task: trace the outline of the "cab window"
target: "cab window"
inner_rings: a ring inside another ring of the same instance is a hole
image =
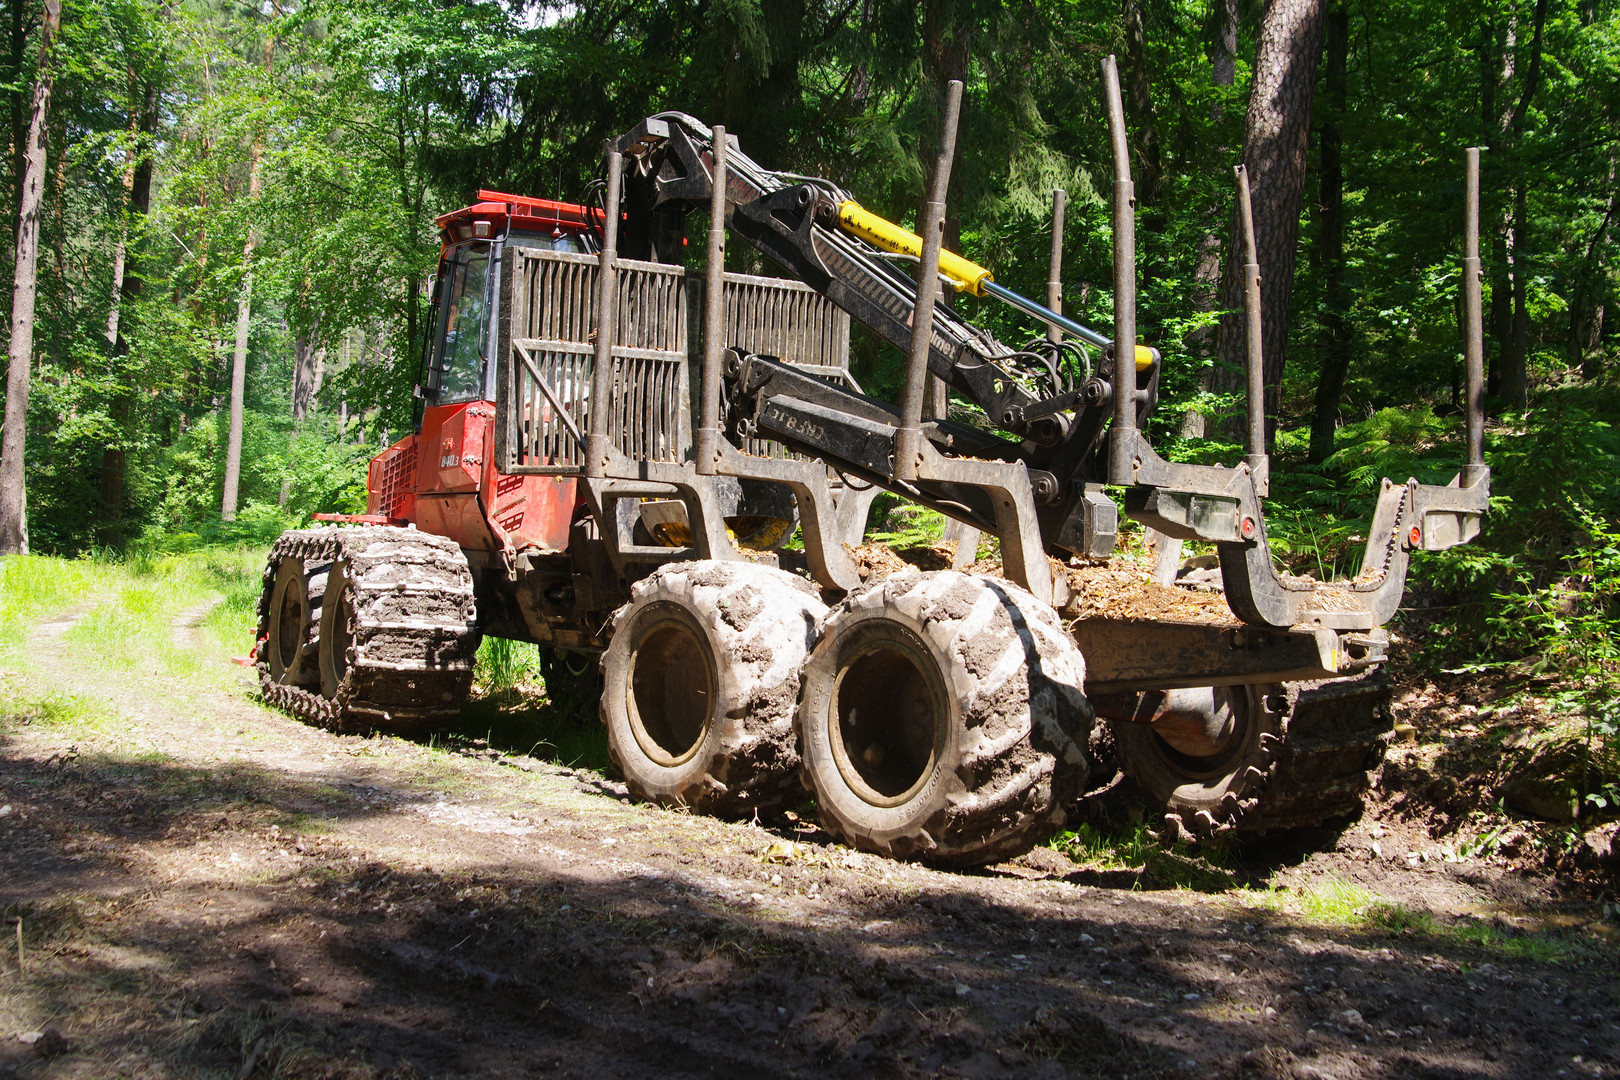
[[[442,404],[476,400],[483,396],[485,350],[487,337],[489,245],[469,244],[452,249],[444,264],[441,279],[442,330],[431,374],[436,400]]]

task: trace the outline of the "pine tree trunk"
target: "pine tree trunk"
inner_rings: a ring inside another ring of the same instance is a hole
[[[45,137],[53,80],[52,47],[60,26],[61,0],[44,0],[38,71],[32,95],[18,215],[4,421],[0,431],[0,555],[27,553],[28,545],[25,478],[26,426],[31,373],[37,262],[42,192],[46,170]]]
[[[1237,0],[1216,0],[1212,6],[1213,21],[1208,47],[1213,85],[1229,87],[1234,84],[1238,25]],[[1197,312],[1206,313],[1215,311],[1221,270],[1221,236],[1212,229],[1200,238],[1192,278],[1192,305]],[[1189,335],[1189,348],[1192,355],[1202,360],[1210,359],[1216,335],[1213,327],[1201,327]],[[1181,432],[1182,437],[1203,437],[1205,433],[1205,416],[1196,409],[1188,409],[1183,418]],[[1206,367],[1200,377],[1200,390],[1207,391],[1213,387],[1213,367]],[[1211,108],[1210,121],[1218,123],[1223,113],[1218,102]],[[1209,217],[1218,219],[1218,210],[1211,208]]]
[[[243,259],[245,270],[239,298],[231,374],[229,406],[229,425],[221,509],[222,521],[235,521],[239,492],[244,413],[247,350],[249,341],[253,279],[251,264],[255,238],[250,233],[244,244]],[[255,152],[252,163],[250,190],[256,188],[258,156]]]
[[[241,464],[247,353],[250,329],[253,282],[252,259],[257,240],[251,225],[243,247],[244,276],[239,299],[231,375],[230,412],[221,508],[222,521],[235,521],[239,492]],[[250,153],[248,196],[251,205],[260,195],[260,166],[263,150],[263,132],[256,137]],[[269,71],[273,54],[274,37],[267,37],[264,48],[264,68]]]
[[[114,296],[108,319],[108,335],[114,359],[114,381],[117,386],[109,411],[119,436],[126,435],[131,413],[130,391],[118,360],[128,355],[130,345],[120,330],[122,309],[139,296],[143,286],[141,275],[128,269],[127,221],[120,231],[114,266]],[[103,448],[99,493],[98,541],[104,546],[119,548],[125,543],[123,513],[127,471],[127,451],[120,437]],[[132,143],[124,175],[124,189],[128,218],[143,221],[150,209],[152,166],[150,155],[142,152],[145,143]],[[147,84],[141,105],[132,120],[132,130],[148,137],[156,131],[157,118],[157,84]]]
[[[927,0],[923,12],[923,68],[926,93],[942,96],[947,83],[954,79],[967,83],[967,72],[972,46],[972,26],[960,17],[958,0]],[[944,380],[930,373],[925,380],[923,415],[925,419],[944,418],[948,410],[948,388]],[[960,253],[961,208],[959,199],[947,196],[942,241],[943,250]],[[924,180],[924,200],[933,183],[933,164],[937,164],[937,141],[940,124],[936,121],[931,128],[930,149],[924,148],[929,164]],[[959,191],[961,158],[963,141],[959,139],[953,156],[950,188]],[[964,94],[963,112],[968,111]],[[923,213],[919,205],[918,222]]]
[[[1262,19],[1246,123],[1244,158],[1252,192],[1257,250],[1262,278],[1263,364],[1269,439],[1275,420],[1277,393],[1283,372],[1311,121],[1311,109],[1324,23],[1325,0],[1268,0]],[[1240,394],[1245,387],[1242,270],[1235,260],[1228,260],[1223,275],[1222,306],[1230,312],[1221,320],[1217,350],[1224,363],[1216,369],[1215,388]],[[1235,213],[1229,249],[1237,248]]]
[[[1511,255],[1510,241],[1512,221],[1511,200],[1506,200],[1496,216],[1499,226],[1492,229],[1491,296],[1488,326],[1497,346],[1491,357],[1487,373],[1486,394],[1496,398],[1501,391],[1502,361],[1511,342],[1511,280],[1509,274]],[[1499,100],[1510,95],[1515,72],[1517,29],[1516,12],[1510,8],[1500,44],[1499,57],[1485,54],[1482,67],[1482,120],[1488,130],[1493,127],[1500,132],[1500,144],[1507,145],[1512,119],[1512,106],[1499,106]],[[1487,39],[1493,42],[1498,40],[1494,30],[1487,30]]]
[[[1127,61],[1124,73],[1127,108],[1136,127],[1140,160],[1136,172],[1136,187],[1140,204],[1148,211],[1144,216],[1144,229],[1152,233],[1155,220],[1162,229],[1164,214],[1159,208],[1163,175],[1163,160],[1157,129],[1157,118],[1152,97],[1142,7],[1143,0],[1122,0],[1120,9]]]
[[[1321,193],[1319,250],[1324,279],[1323,341],[1321,367],[1315,398],[1308,460],[1319,463],[1332,454],[1340,404],[1352,352],[1351,327],[1348,317],[1349,297],[1345,280],[1342,139],[1339,123],[1345,107],[1349,37],[1349,13],[1343,0],[1335,0],[1328,16],[1325,45],[1325,115],[1320,129]]]
[[[1527,178],[1523,177],[1522,137],[1530,106],[1539,88],[1542,52],[1548,0],[1538,0],[1534,10],[1532,39],[1520,96],[1511,116],[1511,144],[1519,176],[1514,186],[1514,199],[1511,213],[1510,254],[1512,310],[1509,325],[1509,336],[1502,346],[1500,392],[1511,408],[1522,411],[1528,407],[1529,323],[1527,308],[1527,279],[1531,271],[1528,239]]]

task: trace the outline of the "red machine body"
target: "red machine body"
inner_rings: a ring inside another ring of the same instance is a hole
[[[441,233],[441,258],[435,289],[433,346],[421,395],[426,401],[417,432],[397,442],[372,460],[368,474],[368,509],[362,520],[380,524],[413,524],[428,532],[454,539],[466,552],[514,552],[527,548],[552,553],[564,551],[580,500],[573,477],[504,476],[494,467],[494,409],[487,350],[480,349],[482,363],[471,391],[448,395],[443,390],[455,341],[475,310],[481,320],[477,341],[488,341],[495,284],[487,269],[507,244],[589,252],[596,249],[603,212],[580,205],[479,190],[477,203],[435,219]],[[468,264],[456,257],[471,250],[483,260],[487,270],[477,292],[458,288],[458,271]],[[470,399],[438,403],[443,396],[463,396]]]

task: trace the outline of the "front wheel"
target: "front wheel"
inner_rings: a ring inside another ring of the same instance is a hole
[[[1050,607],[1005,581],[949,571],[898,576],[858,589],[828,615],[805,673],[799,727],[805,780],[816,796],[824,828],[847,844],[876,853],[952,867],[981,864],[1017,856],[1062,826],[1068,805],[1081,794],[1089,767],[1084,753],[1093,713],[1083,694],[1084,659]]]
[[[634,796],[647,801],[727,817],[744,817],[789,806],[803,796],[796,775],[799,758],[794,742],[793,719],[804,659],[815,639],[816,623],[826,610],[809,582],[786,572],[742,562],[701,561],[666,565],[633,587],[631,602],[616,614],[612,638],[602,660],[601,718],[607,729],[610,754]]]

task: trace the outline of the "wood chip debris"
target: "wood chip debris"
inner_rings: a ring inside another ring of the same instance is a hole
[[[1061,607],[1061,614],[1068,620],[1101,618],[1113,620],[1158,621],[1191,621],[1234,626],[1239,622],[1229,609],[1223,594],[1160,584],[1153,580],[1149,568],[1115,557],[1104,562],[1064,568],[1071,596]]]

